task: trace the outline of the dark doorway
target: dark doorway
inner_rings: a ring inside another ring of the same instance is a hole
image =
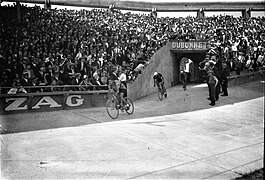
[[[181,60],[186,59],[190,59],[192,62],[191,73],[190,71],[191,75],[190,81],[196,83],[201,82],[201,75],[199,71],[199,63],[204,60],[206,56],[206,52],[177,52],[171,51],[172,55],[175,60],[173,64],[174,64],[173,73],[174,78],[173,76],[174,81],[173,84],[175,85],[180,83],[179,78],[180,70],[182,65],[181,64]]]

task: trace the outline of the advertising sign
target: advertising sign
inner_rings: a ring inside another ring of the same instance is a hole
[[[54,94],[37,94],[33,95],[15,96],[6,96],[0,97],[0,104],[1,111],[0,109],[0,114],[13,113],[21,112],[26,111],[48,111],[64,109],[82,108],[97,107],[104,106],[106,101],[107,100],[103,97],[106,95],[106,92],[103,92],[99,93],[92,93],[68,94],[64,93]]]
[[[202,51],[206,51],[208,48],[208,42],[206,41],[172,41],[171,44],[171,50],[184,51],[195,51],[193,50],[199,51],[197,50]]]

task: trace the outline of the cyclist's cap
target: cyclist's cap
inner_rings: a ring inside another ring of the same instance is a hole
[[[154,72],[154,76],[158,74],[157,72]]]

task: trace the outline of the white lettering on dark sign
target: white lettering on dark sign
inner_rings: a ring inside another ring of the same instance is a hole
[[[172,47],[173,49],[182,50],[207,50],[207,42],[200,42],[196,41],[192,42],[185,42],[179,41],[181,42],[172,42]]]
[[[43,97],[42,97],[40,101],[38,101],[36,105],[31,108],[34,109],[39,109],[40,107],[41,106],[46,105],[50,105],[50,107],[60,107],[62,106],[55,101],[49,96],[45,96]]]
[[[26,97],[22,97],[24,98],[6,98],[5,102],[7,103],[11,101],[14,101],[7,106],[6,106],[4,110],[7,111],[23,110],[27,110],[28,109],[27,102],[28,101]],[[40,106],[48,106],[51,108],[63,107],[62,106],[62,105],[54,100],[52,97],[48,96],[43,96],[33,107],[32,105],[32,109],[38,109],[42,107]],[[84,99],[81,99],[81,95],[70,95],[66,98],[66,102],[65,102],[67,106],[72,107],[80,106],[84,103]],[[72,101],[73,100],[75,101]],[[26,105],[23,105],[24,104]]]
[[[81,95],[71,95],[67,97],[66,104],[71,107],[79,106],[83,104],[84,99],[81,99]],[[74,105],[72,102],[72,98],[78,98],[74,100],[76,100],[76,102]]]
[[[6,101],[6,103],[10,101],[14,101],[12,103],[8,105],[5,109],[5,111],[21,110],[25,110],[27,109],[27,105],[21,106],[25,101],[26,103],[27,98],[7,98]]]

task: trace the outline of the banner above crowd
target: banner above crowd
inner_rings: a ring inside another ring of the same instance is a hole
[[[202,51],[208,51],[206,50],[210,47],[207,46],[209,46],[207,41],[172,41],[171,44],[171,50],[182,51],[195,51],[193,50],[199,51],[197,50]]]

